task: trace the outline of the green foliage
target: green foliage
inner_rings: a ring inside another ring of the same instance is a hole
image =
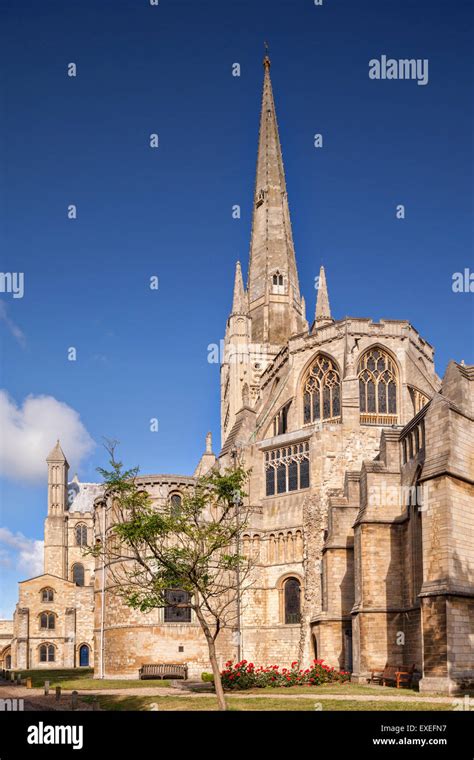
[[[203,672],[201,675],[201,680],[204,682],[214,682],[214,675],[211,673],[207,672]]]
[[[191,601],[186,605],[196,609],[198,604],[203,605],[208,613],[220,618],[217,601],[235,584],[235,572],[249,562],[236,550],[236,539],[246,525],[248,509],[243,506],[244,486],[249,474],[240,466],[222,473],[214,472],[198,479],[194,487],[183,495],[179,510],[170,503],[157,508],[153,505],[149,496],[137,482],[138,468],[124,469],[122,462],[115,460],[115,448],[112,444],[108,449],[110,454],[110,469],[98,468],[104,482],[104,498],[111,514],[107,521],[120,549],[113,559],[122,559],[123,574],[117,588],[129,606],[144,612],[170,604],[165,592],[170,589],[180,589],[191,594]],[[111,554],[110,548],[99,544],[91,551],[97,556]],[[119,575],[109,560],[112,571]]]
[[[327,665],[321,660],[314,660],[310,667],[304,670],[299,668],[296,661],[291,664],[291,668],[281,668],[277,665],[256,667],[245,659],[235,664],[231,661],[227,662],[224,670],[221,674],[222,681],[224,688],[231,690],[237,690],[257,688],[278,687],[317,686],[328,683],[342,683],[350,680],[350,673],[343,671],[339,671]]]

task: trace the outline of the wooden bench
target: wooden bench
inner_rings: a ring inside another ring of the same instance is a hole
[[[187,679],[187,666],[180,664],[143,664],[139,670],[139,677],[141,680],[150,679]]]
[[[397,689],[404,685],[410,688],[415,671],[415,665],[412,665],[409,669],[404,669],[399,666],[391,665],[387,663],[383,671],[373,671],[370,680],[371,683],[381,683],[384,687],[388,684],[394,684]]]

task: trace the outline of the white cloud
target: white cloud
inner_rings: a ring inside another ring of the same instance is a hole
[[[7,528],[0,528],[0,549],[1,563],[5,566],[15,567],[16,569],[25,573],[28,577],[32,577],[42,574],[44,565],[43,562],[44,541],[26,538],[22,533],[13,533]]]
[[[2,432],[0,439],[0,475],[13,479],[24,481],[46,481],[46,458],[58,439],[72,469],[77,469],[81,460],[93,449],[95,444],[80,419],[79,415],[73,408],[51,396],[28,396],[24,401],[23,406],[17,406],[14,400],[10,398],[6,391],[0,390],[0,428]]]

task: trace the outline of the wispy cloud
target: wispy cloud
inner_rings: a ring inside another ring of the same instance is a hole
[[[14,533],[7,528],[0,528],[0,561],[3,566],[11,567],[23,572],[29,577],[33,577],[42,574],[44,566],[43,559],[44,541],[26,538],[21,532]]]
[[[0,321],[3,322],[9,331],[21,346],[22,348],[26,348],[26,336],[18,325],[12,320],[8,314],[7,304],[2,300],[0,300]]]

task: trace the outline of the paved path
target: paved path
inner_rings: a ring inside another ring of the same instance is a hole
[[[300,693],[250,693],[246,692],[226,694],[233,699],[266,699],[287,700],[308,699],[316,702],[326,700],[368,702],[403,702],[409,707],[410,703],[446,704],[447,708],[452,708],[454,699],[449,697],[440,697],[421,695],[387,694],[386,690],[382,691],[374,688],[374,694]],[[47,697],[43,694],[43,689],[28,689],[23,686],[12,685],[5,681],[0,680],[0,698],[23,698],[25,710],[71,711],[72,690],[63,690],[60,701],[56,702],[53,689]],[[182,688],[161,687],[126,688],[87,690],[79,691],[79,697],[90,696],[131,696],[156,697],[171,696],[177,698],[188,698],[199,699],[213,695],[209,693],[200,693],[192,692]],[[92,710],[92,706],[79,699],[79,710]]]

